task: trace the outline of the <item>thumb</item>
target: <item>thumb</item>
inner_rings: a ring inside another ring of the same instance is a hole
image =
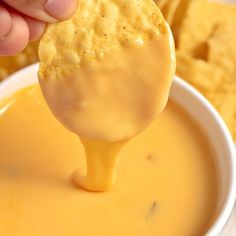
[[[66,19],[72,15],[75,10],[77,4],[77,0],[24,0],[4,0],[5,4],[6,3],[13,8],[22,13],[33,18],[46,22],[54,22],[58,20],[62,20]]]

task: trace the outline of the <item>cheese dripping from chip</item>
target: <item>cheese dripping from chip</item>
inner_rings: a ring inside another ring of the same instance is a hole
[[[50,25],[41,40],[39,48],[40,65],[39,74],[40,85],[46,100],[53,113],[62,124],[80,137],[85,149],[87,161],[87,172],[83,176],[79,170],[73,177],[75,182],[83,188],[93,191],[104,191],[110,188],[114,182],[118,160],[118,152],[126,142],[150,124],[165,107],[175,69],[174,43],[171,32],[160,11],[152,0],[80,0],[78,9],[71,19],[63,22]]]

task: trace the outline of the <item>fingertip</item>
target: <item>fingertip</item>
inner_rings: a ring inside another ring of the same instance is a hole
[[[2,37],[8,36],[6,35],[10,32],[12,25],[12,21],[10,13],[2,6],[0,6],[0,20],[1,24],[0,31],[0,39],[4,38]]]
[[[45,11],[53,17],[59,20],[63,20],[67,19],[75,12],[77,5],[78,0],[48,0],[44,6]]]
[[[12,26],[10,31],[7,36],[0,40],[0,55],[3,56],[7,56],[16,54],[23,50],[25,48],[29,41],[29,29],[27,24],[25,20],[19,15],[15,13],[11,13],[12,22]]]
[[[59,20],[64,20],[70,17],[74,12],[76,8],[78,0],[39,0],[35,1],[25,0],[2,0],[6,3],[13,8],[27,16],[46,22],[51,23],[55,22]]]
[[[45,29],[46,25],[46,23],[38,20],[36,20],[30,17],[24,17],[28,25],[29,29],[29,41],[35,41],[39,39],[43,33]]]
[[[36,0],[32,1],[28,0],[3,0],[7,5],[12,7],[12,8],[25,15],[38,20],[46,22],[50,22],[52,23],[58,21],[43,9],[45,8],[43,7],[46,1],[47,0]],[[57,0],[59,1],[61,0]]]

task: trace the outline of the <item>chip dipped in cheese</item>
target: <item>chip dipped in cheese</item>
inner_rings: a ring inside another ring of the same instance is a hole
[[[163,109],[166,104],[175,68],[174,45],[171,32],[160,11],[152,0],[81,0],[77,11],[71,19],[63,22],[50,25],[47,29],[40,43],[39,50],[40,64],[39,77],[41,88],[48,103],[55,116],[69,129],[80,136],[91,139],[112,142],[121,141],[132,137],[146,127]]]

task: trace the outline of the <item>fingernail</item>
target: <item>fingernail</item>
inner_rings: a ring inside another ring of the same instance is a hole
[[[11,31],[10,29],[9,33],[8,31],[6,35],[0,37],[0,41],[2,41],[6,39],[8,39],[6,38],[10,35]]]
[[[77,0],[48,0],[44,6],[45,11],[53,17],[57,19],[62,20],[68,18],[74,11],[76,7]]]
[[[0,29],[0,40],[4,40],[8,36],[11,31],[12,26],[12,22],[11,17],[7,10],[3,8],[0,5],[0,21],[2,24],[2,25]]]

